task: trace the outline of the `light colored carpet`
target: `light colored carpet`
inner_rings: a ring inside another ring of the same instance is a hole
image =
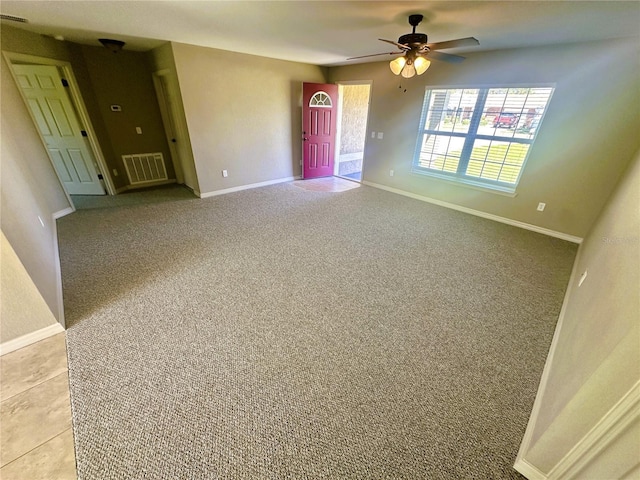
[[[79,479],[378,479],[382,478],[479,479],[521,478],[512,467],[533,403],[576,251],[573,244],[363,186],[340,193],[307,191],[287,183],[217,197],[108,209],[83,210],[58,220],[68,334],[69,370]]]

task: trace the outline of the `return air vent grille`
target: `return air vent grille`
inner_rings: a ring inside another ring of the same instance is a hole
[[[122,157],[131,186],[132,185],[142,184],[167,180],[167,174],[162,153],[147,153],[143,154],[139,154],[123,155]]]

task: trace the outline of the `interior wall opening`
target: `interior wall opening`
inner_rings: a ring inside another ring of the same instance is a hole
[[[364,162],[364,156],[371,87],[371,81],[363,81],[359,82],[339,83],[339,95],[338,132],[337,151],[334,175],[357,181],[362,181]]]

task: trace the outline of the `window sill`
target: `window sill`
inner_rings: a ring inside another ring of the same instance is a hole
[[[420,169],[412,168],[411,172],[416,175],[429,177],[437,180],[441,180],[458,186],[489,193],[496,194],[513,198],[517,196],[517,193],[514,188],[499,186],[488,185],[483,183],[458,177],[453,177],[425,171]]]

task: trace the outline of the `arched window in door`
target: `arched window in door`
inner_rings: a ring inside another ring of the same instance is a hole
[[[332,108],[332,102],[330,96],[326,93],[322,91],[317,91],[311,98],[309,102],[309,107]]]

